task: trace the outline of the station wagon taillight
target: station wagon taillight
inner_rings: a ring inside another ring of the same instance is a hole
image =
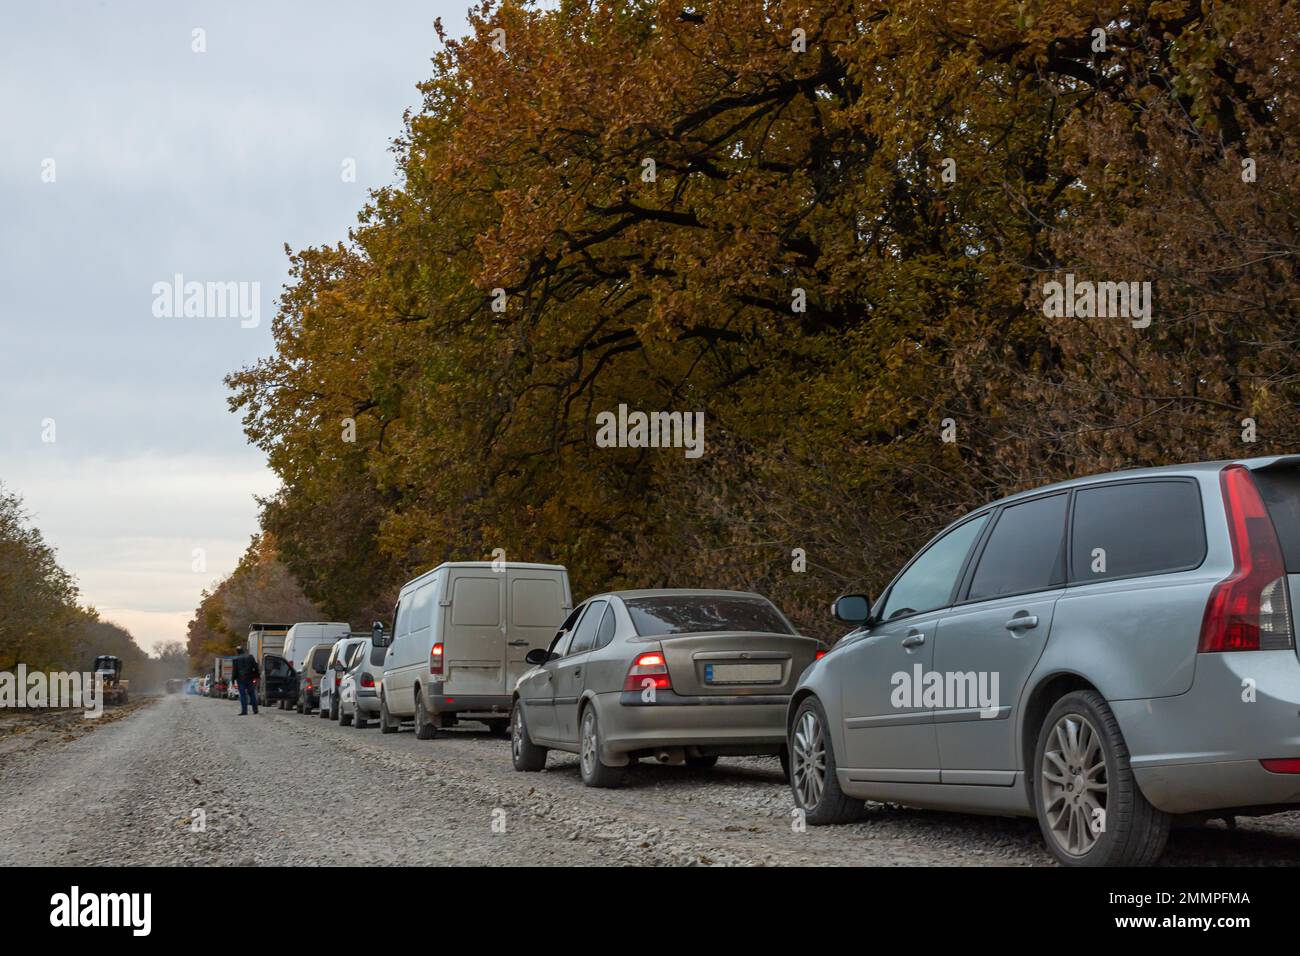
[[[1233,572],[1213,588],[1205,609],[1198,650],[1204,652],[1286,649],[1294,646],[1286,568],[1277,534],[1250,472],[1241,465],[1230,465],[1223,470],[1220,477],[1234,562]]]
[[[372,675],[367,672],[361,675],[360,682],[360,686],[363,688],[372,688],[376,685]]]
[[[429,665],[430,674],[439,675],[443,673],[444,645],[440,642],[435,644],[431,647]]]
[[[1278,758],[1276,759],[1265,759],[1260,762],[1264,769],[1274,773],[1291,774],[1300,774],[1300,759],[1292,758]]]
[[[647,652],[639,655],[633,661],[627,673],[623,690],[641,692],[651,687],[657,690],[666,690],[672,688],[663,652]]]

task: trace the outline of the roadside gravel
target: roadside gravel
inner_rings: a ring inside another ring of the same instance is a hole
[[[390,736],[276,710],[241,718],[232,702],[176,695],[84,735],[4,758],[0,765],[0,865],[332,864],[549,865],[587,864],[726,865],[1051,865],[1034,822],[928,812],[875,804],[852,826],[794,831],[789,794],[775,759],[727,758],[711,771],[644,765],[633,768],[624,789],[602,791],[582,787],[575,757],[553,753],[543,773],[517,774],[510,765],[509,745],[468,722],[432,741],[418,741],[409,730]],[[1300,813],[1243,821],[1233,832],[1218,824],[1174,833],[1164,862],[1170,865],[1288,863],[1300,861]],[[204,830],[194,829],[199,810],[206,816]]]

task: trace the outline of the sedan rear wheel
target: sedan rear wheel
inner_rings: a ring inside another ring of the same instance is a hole
[[[588,787],[609,788],[621,786],[625,779],[626,767],[611,767],[604,764],[600,758],[601,744],[599,725],[594,705],[590,705],[583,711],[580,733],[580,765],[583,781]]]
[[[832,744],[826,732],[827,723],[824,712],[816,697],[808,697],[801,705],[796,714],[790,737],[790,781],[797,807],[804,811],[807,822],[817,825],[849,822],[860,816],[865,801],[847,796],[840,790]]]

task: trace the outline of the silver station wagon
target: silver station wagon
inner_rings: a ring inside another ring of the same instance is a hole
[[[979,509],[944,530],[905,566],[873,605],[864,595],[845,595],[835,602],[836,618],[858,626],[802,676],[788,710],[792,791],[811,824],[846,822],[858,816],[866,799],[957,811],[1036,816],[1049,849],[1065,865],[1131,865],[1152,863],[1164,849],[1172,817],[1252,815],[1300,808],[1300,669],[1293,622],[1300,585],[1300,457],[1275,457],[1129,471],[1075,480],[1012,496]]]
[[[780,755],[785,766],[785,718],[790,696],[801,674],[825,648],[819,640],[798,635],[786,617],[764,596],[747,592],[665,589],[606,593],[589,598],[567,617],[547,649],[534,649],[525,659],[535,667],[519,678],[512,710],[512,758],[517,771],[541,771],[549,749],[579,753],[582,780],[591,787],[619,786],[630,762],[649,756],[661,763],[707,767],[727,755]]]

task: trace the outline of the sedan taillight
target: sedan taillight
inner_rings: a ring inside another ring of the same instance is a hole
[[[640,692],[652,687],[657,690],[669,690],[672,686],[666,665],[666,661],[662,652],[647,652],[641,654],[632,661],[625,679],[624,690]]]

